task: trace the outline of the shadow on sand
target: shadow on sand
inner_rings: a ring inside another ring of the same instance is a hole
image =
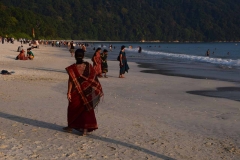
[[[16,60],[16,58],[18,55],[17,53],[15,57],[7,56],[6,57],[6,58]]]
[[[6,113],[0,112],[0,117],[14,121],[22,123],[27,124],[38,127],[43,128],[49,129],[61,132],[63,132],[62,130],[62,126],[55,124],[50,123],[37,120],[35,120],[19,116],[13,115]],[[123,142],[116,140],[104,137],[102,137],[94,135],[90,135],[87,137],[94,139],[109,143],[120,145],[126,147],[140,151],[153,156],[157,158],[160,158],[166,160],[176,160],[174,159],[160,154],[144,148],[131,144],[124,142]]]
[[[35,70],[39,70],[44,71],[54,72],[67,73],[65,70],[61,70],[48,68],[31,68],[21,67],[23,68]]]
[[[218,87],[220,88],[216,88],[216,90],[210,90],[194,91],[187,91],[186,93],[197,95],[206,96],[208,97],[223,98],[236,101],[240,102],[240,87]]]

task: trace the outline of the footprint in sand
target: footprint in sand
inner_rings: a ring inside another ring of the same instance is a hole
[[[38,144],[43,143],[40,141],[36,141],[33,143]]]
[[[1,144],[0,149],[4,149],[8,147],[8,145],[2,145]]]

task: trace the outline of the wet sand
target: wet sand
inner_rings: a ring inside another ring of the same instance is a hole
[[[168,62],[167,63],[163,62],[159,62],[159,64],[145,63],[138,63],[140,68],[141,66],[143,69],[141,72],[147,73],[158,74],[166,75],[171,76],[185,77],[189,78],[202,79],[207,79],[223,81],[231,82],[235,82],[239,83],[240,81],[240,76],[236,73],[238,72],[240,73],[238,69],[230,68],[222,68],[218,66],[211,66],[207,64],[204,65],[199,63],[200,64],[190,64],[192,65],[184,64],[176,64]]]
[[[119,68],[117,61],[109,61],[109,78],[101,78],[100,81],[103,87],[104,99],[95,110],[99,128],[87,137],[82,137],[79,132],[66,133],[61,130],[67,125],[67,106],[68,102],[66,97],[68,76],[64,68],[75,62],[66,48],[62,48],[47,46],[42,46],[38,49],[33,50],[35,57],[33,61],[17,61],[13,59],[17,56],[17,48],[20,43],[16,42],[15,44],[0,44],[0,70],[15,71],[13,75],[0,75],[0,159],[117,159],[167,159],[172,160],[176,159],[189,160],[231,159],[236,160],[240,159],[240,126],[239,83],[206,79],[197,79],[156,74],[143,73],[142,70],[152,70],[140,68],[137,63],[129,63],[130,69],[123,80],[118,78]],[[88,52],[93,52],[90,47]],[[29,46],[25,45],[24,50]],[[91,62],[89,58],[85,60]],[[222,96],[224,94],[229,96]]]

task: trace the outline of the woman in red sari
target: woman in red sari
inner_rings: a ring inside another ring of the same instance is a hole
[[[96,74],[100,79],[102,76],[102,71],[101,67],[102,63],[101,54],[101,48],[97,48],[92,58],[93,64],[93,68],[95,69],[96,73]]]
[[[99,103],[100,99],[103,95],[102,87],[98,79],[95,71],[91,64],[83,61],[84,54],[84,50],[80,49],[76,49],[75,54],[76,64],[73,64],[65,69],[69,75],[68,86],[68,90],[67,97],[69,101],[68,110],[68,126],[63,128],[64,131],[70,132],[74,129],[83,132],[83,136],[88,134],[86,133],[98,129],[98,127],[94,111],[94,109],[97,105]]]
[[[28,60],[28,57],[25,56],[25,51],[22,49],[19,54],[16,58],[16,60]]]

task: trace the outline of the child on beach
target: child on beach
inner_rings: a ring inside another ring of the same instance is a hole
[[[31,61],[32,59],[33,61],[34,55],[29,47],[27,50],[27,56]]]
[[[102,73],[104,73],[105,74],[104,77],[107,78],[108,78],[106,74],[107,72],[108,72],[108,67],[107,60],[108,52],[105,48],[103,51],[103,53],[101,53],[102,65]]]

